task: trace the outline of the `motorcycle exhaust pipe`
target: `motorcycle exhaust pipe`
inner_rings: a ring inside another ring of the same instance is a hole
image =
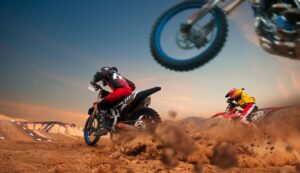
[[[116,124],[116,128],[124,130],[132,130],[130,131],[135,130],[136,130],[134,126],[132,125],[127,124],[119,122],[119,123]]]

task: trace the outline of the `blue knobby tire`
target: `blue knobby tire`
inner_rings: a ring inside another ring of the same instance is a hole
[[[92,120],[91,117],[89,117],[86,122],[85,124],[84,131],[84,139],[86,143],[87,144],[91,146],[93,146],[97,143],[100,138],[100,136],[94,136],[94,139],[90,139],[89,129],[90,130],[88,127],[89,121],[90,121]],[[96,119],[93,119],[93,121],[94,120]]]
[[[214,18],[216,29],[216,35],[214,39],[211,43],[209,47],[207,47],[204,51],[197,55],[188,59],[177,59],[172,57],[165,53],[161,46],[160,39],[163,29],[170,19],[179,13],[186,10],[198,8],[201,9],[205,3],[205,1],[185,1],[171,8],[161,15],[157,20],[152,29],[150,40],[150,47],[152,55],[157,62],[161,65],[169,69],[177,71],[188,71],[204,65],[215,57],[216,57],[223,47],[226,41],[228,30],[228,26],[227,22],[226,15],[220,8],[216,7],[211,10],[210,13]]]

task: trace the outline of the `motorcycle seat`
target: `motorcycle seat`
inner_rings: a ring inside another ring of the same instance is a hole
[[[122,99],[114,104],[113,103],[113,107],[115,107],[119,106],[124,103],[128,103],[127,104],[133,100],[136,96],[138,92],[139,91],[136,91],[132,92],[132,94]]]

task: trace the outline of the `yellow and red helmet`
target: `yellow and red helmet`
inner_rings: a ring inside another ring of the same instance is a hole
[[[228,97],[234,99],[240,96],[241,96],[242,92],[243,94],[244,88],[240,89],[239,89],[234,88],[230,90],[225,97],[228,98]]]

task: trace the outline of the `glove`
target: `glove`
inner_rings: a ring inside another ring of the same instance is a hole
[[[90,81],[90,84],[93,86],[97,85],[96,84],[96,82]]]
[[[228,98],[230,99],[227,99],[227,103],[232,104],[233,103],[233,99],[232,98]]]
[[[96,91],[100,89],[99,85],[95,82],[91,81],[90,84],[94,87]]]

